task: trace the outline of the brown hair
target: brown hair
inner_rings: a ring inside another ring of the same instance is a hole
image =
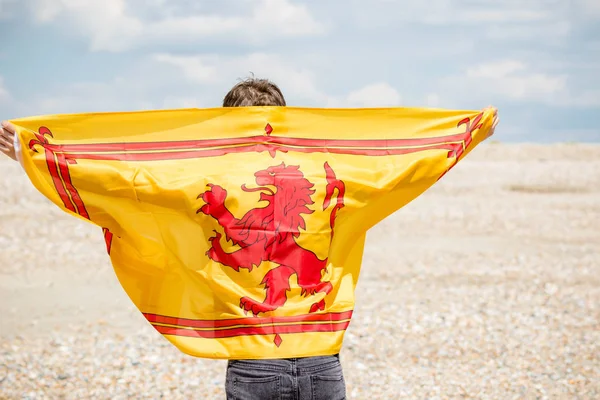
[[[228,92],[223,101],[223,107],[235,107],[258,106],[287,106],[283,95],[279,88],[273,83],[266,79],[249,78],[237,84]]]

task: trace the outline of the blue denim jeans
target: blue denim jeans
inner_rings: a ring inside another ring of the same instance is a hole
[[[227,400],[346,400],[345,383],[338,354],[333,356],[325,356],[302,358],[263,360],[232,360],[228,362],[226,380],[226,388]]]

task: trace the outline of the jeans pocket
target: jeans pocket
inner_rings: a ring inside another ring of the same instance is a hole
[[[277,375],[273,376],[258,377],[236,376],[235,372],[230,370],[226,380],[226,394],[228,400],[281,400],[280,383],[280,376]]]
[[[346,400],[346,392],[345,381],[342,374],[337,374],[335,375],[311,375],[312,393],[312,400]]]

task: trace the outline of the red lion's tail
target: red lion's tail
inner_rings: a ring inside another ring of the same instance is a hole
[[[331,201],[335,189],[339,190],[338,191],[337,198],[337,202],[332,211],[330,217],[330,226],[332,230],[332,239],[336,215],[338,210],[344,207],[345,185],[343,181],[337,179],[335,173],[326,161],[324,167],[326,174],[326,178],[328,183],[326,187],[326,194],[323,205],[323,210],[327,209],[331,203]]]

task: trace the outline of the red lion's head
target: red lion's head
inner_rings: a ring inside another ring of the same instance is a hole
[[[271,245],[277,240],[281,243],[288,238],[289,233],[294,237],[299,237],[299,228],[306,229],[306,224],[301,214],[310,214],[315,212],[307,207],[315,203],[310,196],[316,192],[312,189],[314,185],[304,177],[298,166],[287,166],[283,163],[277,166],[273,166],[255,173],[256,183],[260,186],[252,189],[242,184],[242,190],[249,192],[261,191],[260,200],[268,202],[267,207],[251,209],[239,222],[240,228],[246,231],[249,236],[257,235],[256,241],[266,238],[265,248]]]

